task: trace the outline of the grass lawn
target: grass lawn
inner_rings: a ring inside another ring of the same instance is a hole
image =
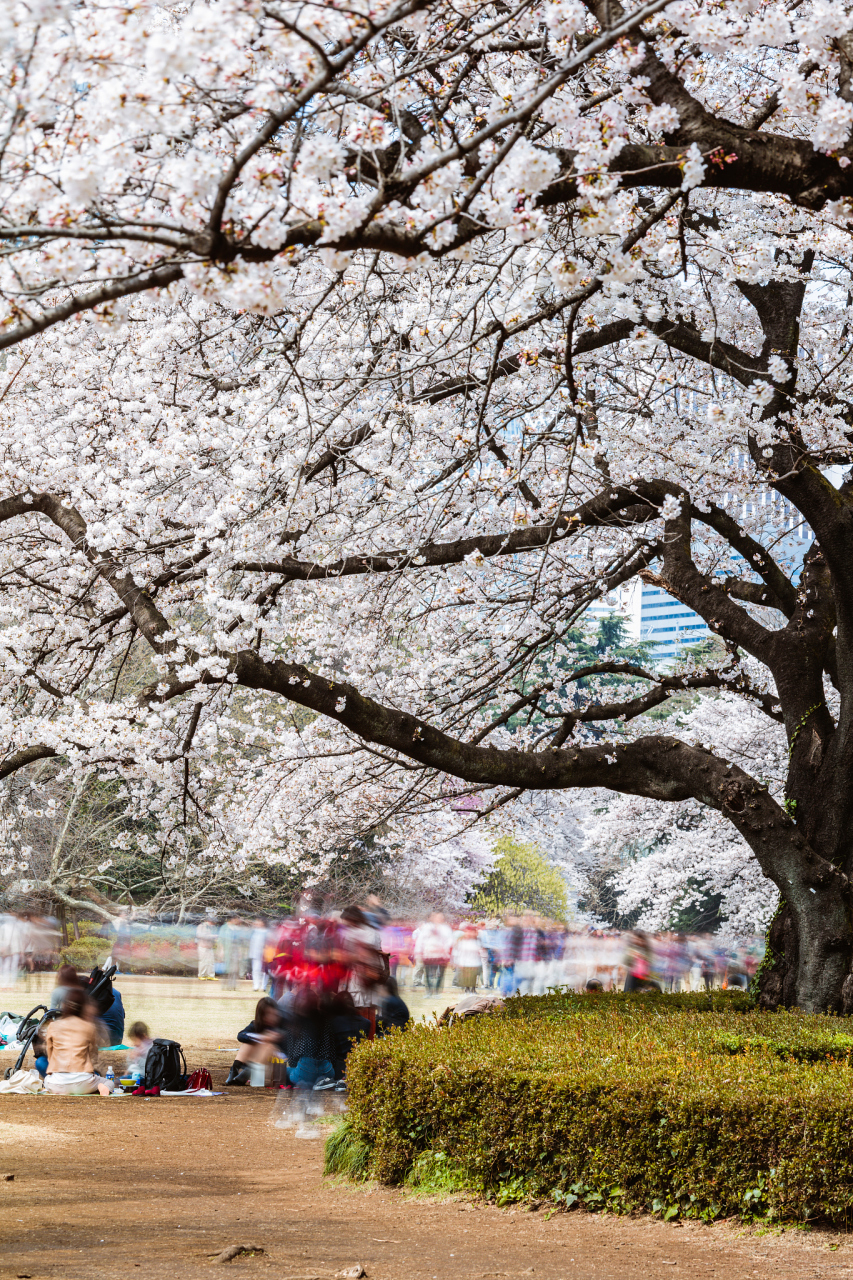
[[[250,982],[241,982],[235,990],[228,990],[222,981],[211,982],[188,978],[119,975],[114,984],[121,994],[126,1014],[126,1028],[139,1019],[147,1024],[153,1036],[177,1040],[187,1049],[231,1051],[236,1047],[236,1033],[251,1020],[259,994],[253,991]],[[46,1002],[55,983],[54,974],[38,974],[19,980],[15,989],[0,990],[0,1009],[8,1009],[16,1013],[25,1013],[40,1000]],[[429,1020],[461,997],[462,991],[450,987],[438,997],[427,1000],[422,989],[401,991],[416,1021]]]

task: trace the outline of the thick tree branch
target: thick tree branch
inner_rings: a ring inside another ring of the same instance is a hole
[[[95,550],[88,541],[86,523],[75,508],[57,495],[49,493],[17,495],[0,501],[0,523],[17,517],[42,514],[66,534],[73,546],[84,554],[97,573],[110,585],[127,609],[140,632],[157,652],[170,652],[175,646],[175,641],[162,639],[169,630],[169,623],[159,610],[148,592],[136,585],[132,573],[122,570],[112,555]]]
[[[55,749],[43,744],[35,744],[29,747],[23,748],[10,754],[6,754],[0,761],[0,779],[7,777],[18,770],[39,760],[58,757]]]
[[[619,674],[648,681],[656,687],[635,698],[610,704],[595,704],[582,710],[569,713],[575,721],[589,721],[619,719],[632,719],[665,702],[677,692],[713,688],[726,688],[747,696],[758,704],[767,715],[781,723],[783,719],[777,697],[755,688],[741,669],[734,665],[725,668],[690,674],[669,676],[652,672],[634,663],[618,661],[603,661],[575,669],[567,678],[566,684],[598,675]]]
[[[9,348],[72,317],[95,309],[104,304],[151,290],[165,288],[183,277],[184,269],[182,265],[172,264],[109,280],[97,286],[74,295],[64,302],[51,307],[43,308],[33,315],[28,315],[22,306],[17,309],[18,319],[13,323],[7,322],[5,329],[0,329],[0,350]],[[93,231],[91,235],[97,239],[97,232]]]
[[[718,581],[700,571],[691,556],[691,516],[683,508],[681,515],[666,522],[661,571],[658,577],[668,591],[703,617],[713,631],[740,645],[761,661],[768,662],[771,655],[770,645],[774,634],[759,623],[748,613],[733,602]]]

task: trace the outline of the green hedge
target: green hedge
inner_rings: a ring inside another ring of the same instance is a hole
[[[349,1171],[391,1182],[473,1189],[504,1202],[531,1197],[546,1198],[559,1205],[649,1211],[663,1215],[712,1218],[737,1214],[786,1221],[827,1220],[840,1226],[853,1222],[853,1084],[851,1020],[749,1011],[742,997],[722,994],[702,1005],[677,997],[552,996],[511,1000],[505,1012],[463,1022],[447,1030],[421,1025],[355,1049],[348,1068],[350,1116],[330,1153],[329,1169],[345,1169],[350,1150]]]
[[[110,953],[110,945],[101,938],[95,937],[84,937],[70,943],[61,949],[60,956],[60,963],[68,963],[73,965],[81,972],[90,970],[96,965],[102,965],[105,959]]]
[[[537,1018],[556,1019],[613,1010],[618,1008],[642,1010],[666,1016],[677,1012],[722,1013],[747,1013],[755,1010],[755,999],[745,991],[713,989],[709,992],[672,994],[649,991],[645,993],[552,991],[543,996],[518,996],[506,1001],[501,1016],[511,1019],[525,1019]]]

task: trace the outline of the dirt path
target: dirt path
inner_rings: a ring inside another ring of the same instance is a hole
[[[0,1176],[14,1173],[14,1181],[0,1181],[0,1277],[39,1280],[160,1280],[177,1276],[184,1280],[223,1273],[208,1257],[231,1244],[259,1244],[265,1253],[229,1263],[228,1271],[241,1277],[320,1278],[360,1262],[371,1280],[465,1280],[533,1275],[538,1280],[590,1277],[600,1280],[690,1275],[691,1280],[714,1276],[731,1280],[853,1276],[853,1245],[845,1237],[825,1234],[739,1235],[727,1225],[709,1227],[571,1214],[554,1215],[478,1207],[463,1201],[412,1200],[399,1191],[330,1185],[321,1179],[322,1142],[303,1140],[271,1125],[274,1103],[270,1093],[246,1089],[211,1101],[16,1097],[0,1097]]]

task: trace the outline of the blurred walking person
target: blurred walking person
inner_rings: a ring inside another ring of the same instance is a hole
[[[236,988],[238,979],[242,978],[245,972],[247,945],[246,931],[240,918],[235,915],[230,917],[220,929],[218,939],[222,954],[227,986],[230,990]]]
[[[451,955],[453,946],[453,934],[441,912],[433,912],[428,921],[418,930],[416,957],[424,966],[424,975],[427,995],[437,995],[442,988],[445,971]]]
[[[132,950],[132,926],[129,908],[123,907],[115,924],[116,936],[112,951],[112,960],[116,964],[118,972],[124,972],[129,962]]]
[[[412,961],[411,988],[415,988],[425,986],[425,968],[422,956],[419,949],[419,941],[422,931],[426,927],[425,922],[421,922],[412,931],[410,957]]]
[[[17,981],[20,964],[20,957],[22,938],[21,920],[14,914],[10,912],[0,916],[0,987],[9,988],[14,987]]]
[[[630,934],[623,959],[623,964],[627,971],[624,990],[628,992],[639,990],[648,986],[651,978],[652,957],[648,937],[643,931],[638,929]]]
[[[477,983],[483,968],[484,954],[477,936],[477,930],[475,924],[465,924],[456,940],[453,950],[453,963],[458,971],[457,983],[464,991],[471,993],[475,992]]]
[[[522,919],[520,926],[513,930],[514,972],[514,989],[516,994],[533,994],[537,975],[537,959],[540,949],[540,939],[534,916],[527,914]]]
[[[710,935],[704,935],[700,941],[700,952],[701,978],[705,992],[710,992],[715,983],[716,971],[716,959]]]
[[[478,935],[478,940],[484,956],[483,984],[487,988],[494,988],[501,966],[501,948],[502,944],[500,928],[500,922],[496,920],[490,920],[482,927]]]
[[[217,936],[217,929],[214,919],[206,918],[200,922],[196,930],[196,940],[198,956],[198,980],[216,980],[215,971],[215,947]]]
[[[253,990],[263,992],[266,988],[268,979],[265,970],[264,962],[268,931],[266,921],[258,917],[253,923],[249,941],[249,959],[251,963]]]

